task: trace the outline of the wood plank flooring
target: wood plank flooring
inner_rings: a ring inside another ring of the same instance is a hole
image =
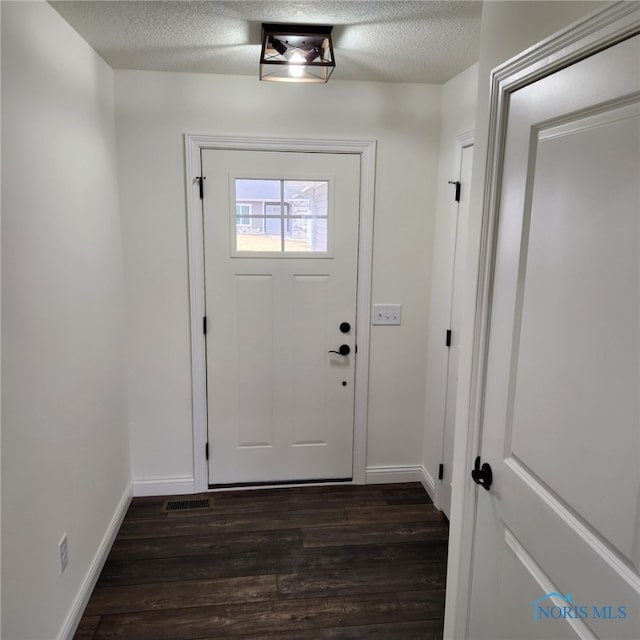
[[[212,497],[212,508],[207,511],[165,514],[161,509],[165,498],[134,498],[75,635],[75,640],[219,640],[229,638],[251,640],[434,640],[442,637],[448,528],[447,519],[434,508],[420,483],[384,485],[310,487],[214,493],[199,497]]]

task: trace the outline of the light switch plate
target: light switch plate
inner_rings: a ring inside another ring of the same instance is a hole
[[[372,323],[374,325],[401,325],[401,320],[402,304],[373,304]]]

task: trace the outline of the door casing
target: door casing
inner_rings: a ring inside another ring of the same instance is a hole
[[[185,147],[187,216],[187,230],[189,265],[192,389],[194,493],[208,491],[208,472],[205,451],[207,439],[206,349],[203,328],[205,312],[204,253],[204,237],[199,178],[201,171],[201,154],[203,149],[225,149],[229,150],[359,154],[361,167],[356,307],[356,327],[358,358],[355,374],[353,473],[352,485],[365,483],[368,392],[372,256],[376,142],[372,140],[326,140],[237,137],[185,134]]]
[[[489,132],[480,235],[479,258],[476,265],[469,265],[468,277],[477,281],[474,298],[466,301],[474,311],[473,327],[467,325],[471,333],[462,338],[470,347],[470,355],[460,364],[454,452],[453,484],[445,613],[444,638],[472,638],[468,625],[478,487],[471,480],[470,473],[481,442],[481,422],[489,328],[497,220],[509,96],[513,92],[578,61],[616,44],[640,32],[640,19],[637,4],[620,2],[600,9],[562,30],[494,69],[491,74]]]
[[[454,276],[456,268],[456,261],[459,257],[456,252],[456,247],[459,233],[461,233],[461,224],[467,225],[467,220],[460,222],[460,203],[453,199],[448,213],[451,221],[455,220],[455,232],[448,250],[448,268],[447,272],[448,286],[446,292],[447,308],[448,312],[446,318],[447,328],[451,329],[451,310],[454,304],[454,296],[462,297],[464,291],[455,291],[454,284]],[[453,434],[447,433],[446,416],[446,402],[449,391],[449,369],[450,353],[447,353],[447,358],[442,360],[442,366],[439,373],[446,382],[444,393],[438,399],[437,412],[438,420],[436,429],[434,433],[434,443],[440,443],[440,462],[445,465],[452,465],[452,460],[447,459],[445,455],[446,448],[445,441],[449,435],[453,438]],[[475,130],[456,135],[455,144],[455,170],[451,173],[455,180],[460,181],[462,177],[462,160],[464,150],[474,146]],[[438,509],[443,510],[444,497],[443,479],[435,483],[435,489],[434,504]]]

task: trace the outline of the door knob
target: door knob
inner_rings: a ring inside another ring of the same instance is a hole
[[[339,350],[331,350],[327,353],[335,353],[340,355],[345,356],[349,354],[351,350],[350,348],[347,344],[343,344],[337,349]]]
[[[471,474],[473,481],[481,486],[488,491],[491,486],[493,478],[491,466],[487,463],[484,463],[480,466],[481,459],[479,455],[475,460],[474,468],[471,472]]]
[[[343,333],[349,333],[351,329],[351,327],[350,323],[346,322],[342,322],[339,326],[339,330]]]

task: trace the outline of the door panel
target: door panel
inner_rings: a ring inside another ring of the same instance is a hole
[[[294,293],[293,325],[294,355],[293,369],[300,374],[294,378],[290,401],[295,415],[305,416],[305,420],[297,420],[295,424],[293,446],[312,445],[326,446],[325,435],[325,426],[327,418],[327,398],[322,391],[325,387],[327,346],[331,341],[327,331],[330,321],[326,314],[330,304],[330,277],[324,273],[319,275],[296,275],[293,280]]]
[[[633,524],[637,518],[638,470],[616,488],[616,500],[610,500],[610,492],[618,477],[617,465],[603,464],[604,460],[616,460],[633,472],[639,433],[629,426],[638,424],[638,221],[639,115],[638,106],[607,109],[596,117],[572,119],[561,127],[539,128],[532,205],[524,225],[529,227],[526,242],[526,273],[516,325],[517,362],[513,363],[515,377],[510,399],[511,455],[538,478],[543,478],[551,492],[631,560]],[[572,195],[570,206],[559,194]],[[598,482],[592,482],[594,468],[598,470]],[[615,153],[597,153],[603,149],[612,149]]]
[[[479,490],[470,626],[474,638],[569,637],[636,638],[640,629],[640,415],[638,410],[640,346],[640,37],[635,37],[515,92],[510,98],[497,236],[482,432],[482,459],[493,466],[494,484],[490,492]],[[500,612],[505,603],[495,602],[496,592],[508,602],[508,611]]]
[[[518,542],[508,529],[504,529],[499,561],[503,575],[498,596],[497,629],[497,638],[512,638],[513,629],[518,628],[518,640],[573,640],[592,637],[582,620],[572,620],[570,625],[565,620],[549,618],[541,622],[534,619],[534,615],[522,617],[522,595],[526,593],[538,593],[541,584],[545,584],[544,575],[535,561]],[[550,584],[544,587],[544,593],[555,590]],[[560,602],[560,607],[565,603]]]
[[[352,478],[355,333],[341,334],[339,324],[346,321],[355,327],[360,156],[339,154],[204,150],[203,173],[207,178],[207,194],[204,201],[205,261],[207,325],[207,389],[210,454],[209,484],[259,483]],[[344,343],[352,349],[348,357],[329,353]]]
[[[274,280],[271,275],[240,275],[235,276],[232,292],[235,296],[235,303],[229,300],[230,308],[236,307],[236,335],[232,339],[237,349],[237,388],[234,394],[234,403],[238,418],[238,447],[257,447],[272,446],[274,428],[273,413],[274,385],[273,366],[274,356],[272,339],[274,310],[273,306]],[[251,402],[245,401],[250,397]]]

